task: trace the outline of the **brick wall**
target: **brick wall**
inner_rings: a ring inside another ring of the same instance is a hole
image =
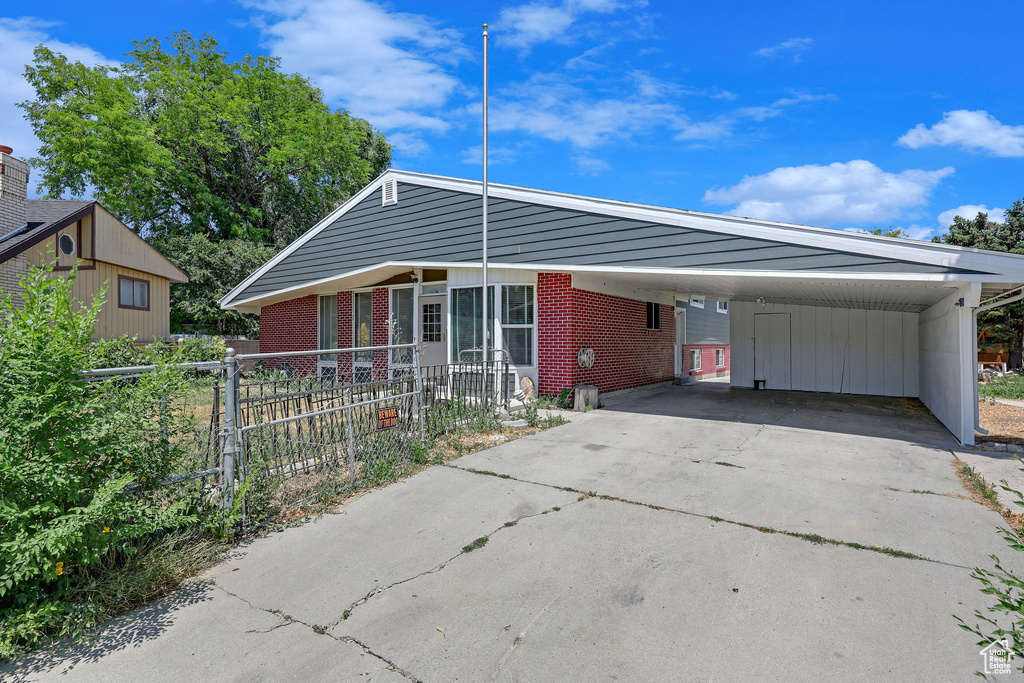
[[[0,264],[0,296],[5,294],[10,295],[15,308],[21,308],[23,303],[21,295],[22,289],[19,279],[28,272],[27,255],[23,252]]]
[[[712,376],[721,376],[729,373],[730,363],[730,345],[713,344],[715,345],[684,345],[683,368],[684,373],[695,377]],[[701,366],[699,370],[693,370],[691,366],[690,353],[691,349],[700,350]],[[715,350],[724,348],[725,354],[725,365],[721,367],[716,366]]]
[[[272,304],[261,309],[259,324],[261,353],[275,353],[313,349],[318,348],[318,297],[313,295]],[[299,374],[316,374],[316,358],[312,356],[302,356],[278,360],[273,359],[265,364],[271,367],[281,368],[285,363]]]
[[[673,305],[661,305],[662,329],[646,330],[646,302],[571,288],[571,276],[566,274],[538,273],[538,374],[540,393],[550,395],[580,383],[593,383],[603,393],[671,380],[674,374],[674,350],[675,338]],[[585,369],[578,367],[576,355],[580,348],[594,348],[595,360],[593,368]]]
[[[0,150],[0,235],[26,224],[27,209],[26,202],[29,177],[29,167],[27,163],[9,154],[4,150]]]
[[[354,308],[353,293],[349,291],[337,293],[337,302],[338,344],[339,348],[349,348],[354,347],[354,327],[353,312]],[[338,359],[339,365],[339,374],[344,378],[352,377],[353,359],[351,354],[344,354]]]
[[[573,369],[576,364],[572,333],[573,293],[571,286],[571,275],[556,273],[539,273],[537,281],[538,385],[538,391],[545,395],[556,394],[564,387],[574,386]]]

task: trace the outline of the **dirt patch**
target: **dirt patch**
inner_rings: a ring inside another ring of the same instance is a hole
[[[979,407],[981,427],[989,431],[989,435],[977,437],[979,441],[991,441],[1024,444],[1024,407],[1013,406],[982,400]]]

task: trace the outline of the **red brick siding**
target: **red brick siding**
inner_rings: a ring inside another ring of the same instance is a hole
[[[372,313],[373,317],[372,338],[374,346],[384,346],[389,344],[389,288],[374,288],[372,294]],[[386,378],[388,366],[388,351],[374,351],[373,356],[373,376],[375,380],[382,380]]]
[[[661,305],[662,330],[648,331],[646,327],[646,302],[608,295],[573,289],[570,274],[539,273],[537,282],[538,312],[538,376],[540,393],[550,395],[580,383],[595,383],[602,393],[670,380],[674,374],[674,347],[675,339],[673,306]],[[591,369],[580,369],[575,355],[580,348],[594,348],[595,362]]]
[[[595,363],[591,369],[579,368],[573,356],[574,384],[583,383],[595,384],[602,393],[641,386],[671,380],[674,375],[674,350],[675,338],[673,305],[661,305],[661,330],[646,330],[647,302],[573,289],[573,349],[594,348]]]
[[[706,375],[713,375],[719,372],[728,372],[730,367],[730,347],[727,345],[684,345],[683,369],[684,374],[688,374],[698,377]],[[692,370],[690,366],[690,349],[699,349],[701,352],[701,366],[700,370]],[[716,366],[715,351],[718,349],[724,349],[725,353],[725,365],[721,367]]]
[[[571,275],[558,273],[538,273],[537,285],[538,391],[545,395],[558,393],[562,388],[574,386],[573,374],[576,364],[573,347],[572,319],[573,313],[573,291],[571,287]]]
[[[318,345],[318,298],[315,294],[272,304],[261,309],[259,325],[261,353],[276,353],[312,349],[316,349]],[[316,359],[311,356],[303,356],[267,362],[270,367],[278,367],[285,362],[299,374],[316,374]]]

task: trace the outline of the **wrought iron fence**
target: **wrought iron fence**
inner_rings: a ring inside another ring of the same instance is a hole
[[[469,362],[420,368],[418,348],[413,344],[331,350],[237,355],[230,348],[224,360],[175,366],[186,379],[181,390],[161,406],[160,415],[170,416],[166,438],[175,453],[189,453],[175,462],[163,484],[190,483],[197,493],[217,502],[222,512],[250,525],[269,520],[284,521],[336,498],[339,493],[358,485],[384,483],[424,456],[426,439],[473,421],[501,406],[508,407],[515,379],[507,361]],[[90,370],[81,374],[86,381],[114,387],[157,371],[158,366]]]

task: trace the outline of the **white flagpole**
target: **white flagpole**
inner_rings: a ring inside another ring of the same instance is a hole
[[[487,411],[488,397],[488,384],[489,368],[488,361],[490,341],[489,335],[488,274],[488,255],[487,232],[488,210],[488,60],[488,44],[489,38],[486,23],[483,29],[483,125],[482,160],[483,164],[482,183],[482,299],[483,345],[483,394],[482,403],[484,411]]]

